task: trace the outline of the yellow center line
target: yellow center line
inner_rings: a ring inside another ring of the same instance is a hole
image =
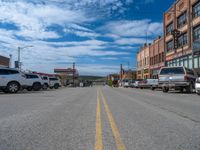
[[[103,102],[103,103],[105,110],[106,113],[111,127],[112,131],[113,134],[115,139],[118,150],[126,150],[126,148],[120,136],[120,134],[117,126],[110,110],[109,109],[108,104],[107,104],[105,96],[104,96],[102,91],[101,90],[101,95]]]
[[[95,146],[95,150],[103,150],[102,134],[101,117],[101,109],[99,96],[99,92],[97,90],[97,99],[96,114],[96,133]]]

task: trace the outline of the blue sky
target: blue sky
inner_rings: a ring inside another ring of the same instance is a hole
[[[52,73],[54,68],[65,68],[70,67],[72,62],[76,62],[80,74],[85,75],[105,75],[119,71],[119,65],[122,63],[126,69],[129,61],[130,63],[130,68],[134,68],[136,65],[136,53],[141,45],[146,42],[151,42],[153,39],[162,34],[162,20],[163,14],[170,6],[173,2],[173,0],[169,0],[165,1],[161,0],[47,0],[0,0],[0,55],[9,56],[9,54],[13,54],[13,60],[17,60],[17,47],[22,46],[33,45],[33,47],[22,50],[22,54],[23,69]]]

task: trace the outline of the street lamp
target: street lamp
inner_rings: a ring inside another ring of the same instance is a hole
[[[19,47],[18,48],[18,70],[21,71],[21,61],[20,63],[21,59],[21,50],[24,50],[22,49],[33,47],[32,45],[27,45],[29,46]]]

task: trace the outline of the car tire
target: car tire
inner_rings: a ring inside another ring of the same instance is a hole
[[[186,86],[186,92],[188,93],[192,93],[193,91],[193,84],[191,82],[187,88]]]
[[[19,83],[15,82],[12,82],[8,83],[8,84],[6,88],[6,91],[8,91],[8,93],[17,93],[20,89],[20,87]]]
[[[163,87],[162,90],[165,94],[166,93],[169,91],[169,88],[165,87]]]
[[[151,86],[151,90],[154,91],[155,89],[155,87]]]
[[[33,90],[36,91],[37,91],[41,90],[42,87],[40,83],[34,83],[32,87]]]
[[[180,91],[182,94],[184,92],[184,88],[181,88]]]
[[[43,86],[43,90],[47,90],[49,86],[47,86],[49,85],[45,83]]]
[[[57,85],[56,83],[54,86],[55,89],[58,89],[59,87],[58,83]]]
[[[28,91],[32,91],[33,90],[32,87],[28,87],[27,90]]]

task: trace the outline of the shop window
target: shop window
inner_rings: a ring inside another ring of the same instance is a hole
[[[194,5],[192,11],[193,9],[192,15],[193,13],[193,18],[195,18],[199,16],[200,16],[200,1],[199,1]]]
[[[167,25],[166,30],[166,35],[172,34],[170,33],[174,30],[173,23],[174,22],[170,23],[171,24]]]
[[[187,23],[187,11],[184,12],[184,13],[180,15],[177,19],[177,27],[179,28],[183,26]]]
[[[194,28],[193,33],[193,40],[195,41],[200,39],[200,26],[198,26]]]
[[[167,42],[166,46],[167,52],[168,52],[172,50],[173,50],[173,40],[172,40],[168,42]]]
[[[187,35],[187,33],[182,34],[180,37],[179,35],[178,42],[178,46],[179,48],[184,46],[187,45],[188,41],[187,38],[188,40]]]
[[[194,59],[194,68],[198,68],[199,67],[198,62],[198,57],[197,57],[195,58]]]

